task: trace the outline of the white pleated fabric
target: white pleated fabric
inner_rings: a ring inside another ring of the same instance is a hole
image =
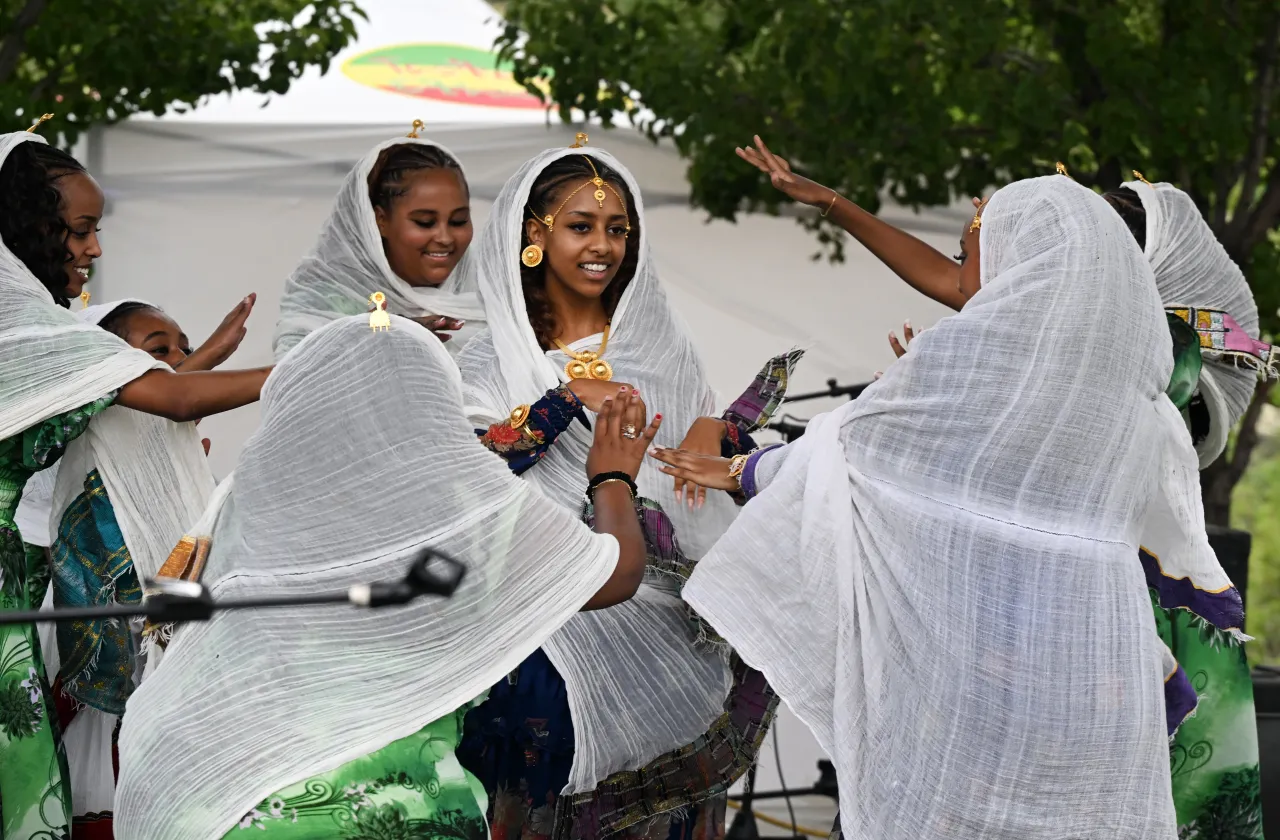
[[[51,547],[60,520],[51,520],[51,510],[57,474],[62,461],[49,468],[36,473],[25,486],[20,504],[16,512],[15,518],[24,542],[43,547]],[[118,307],[127,303],[140,303],[150,306],[154,305],[137,299],[127,298],[105,304],[91,306],[73,312],[81,322],[96,326]],[[47,651],[44,660],[49,663]],[[51,631],[54,625],[48,625]]]
[[[427,139],[400,137],[384,141],[369,152],[346,177],[311,254],[303,259],[285,284],[274,339],[275,356],[278,361],[307,334],[333,320],[370,311],[369,295],[379,290],[387,296],[386,311],[411,318],[434,314],[468,321],[447,345],[453,353],[459,352],[463,344],[483,327],[484,312],[476,292],[470,254],[464,254],[447,280],[439,287],[413,287],[392,271],[384,251],[368,189],[368,176],[381,152],[392,145],[415,144],[432,146],[457,159],[448,149]]]
[[[671,310],[650,256],[639,186],[629,172],[611,155],[599,149],[551,149],[526,162],[504,186],[474,247],[480,291],[486,306],[489,331],[475,338],[459,357],[467,410],[478,429],[507,418],[515,405],[530,404],[564,381],[565,354],[540,349],[527,315],[519,275],[521,235],[530,188],[546,165],[568,155],[586,154],[616,170],[624,178],[637,206],[629,208],[634,237],[639,222],[639,258],[636,273],[614,312],[605,358],[613,367],[615,381],[637,387],[650,411],[664,414],[657,444],[676,447],[696,417],[714,414],[715,398],[687,330]],[[639,768],[663,754],[694,741],[721,713],[732,679],[722,652],[696,645],[686,610],[669,581],[651,578],[632,601],[601,611],[574,616],[543,648],[566,682],[575,733],[575,758],[566,794],[588,790],[614,772]],[[584,468],[591,434],[574,423],[524,477],[556,502],[575,512],[581,511],[587,480]],[[668,512],[683,551],[694,561],[725,531],[736,511],[724,494],[709,494],[705,508],[694,512],[673,504]],[[673,481],[646,460],[637,478],[641,495],[666,501],[673,494]],[[600,335],[570,345],[576,351],[599,348]]]
[[[616,564],[618,547],[613,537],[597,535],[512,475],[503,462],[479,446],[462,412],[458,371],[438,340],[415,323],[393,316],[390,332],[373,332],[363,316],[340,319],[308,335],[276,367],[263,390],[261,426],[247,442],[219,513],[213,517],[212,548],[203,578],[215,598],[317,594],[404,576],[412,555],[429,545],[467,564],[466,576],[452,600],[427,597],[401,607],[367,610],[344,606],[247,610],[221,613],[208,623],[179,627],[160,669],[132,695],[119,743],[121,768],[116,804],[116,835],[134,840],[215,840],[270,794],[288,785],[375,751],[471,701],[520,662],[606,582]]]
[[[1252,339],[1259,339],[1259,319],[1256,303],[1242,271],[1229,256],[1188,194],[1169,183],[1149,184],[1138,181],[1123,184],[1137,194],[1146,213],[1146,233],[1145,254],[1151,266],[1162,301],[1167,308],[1186,306],[1226,311]],[[1200,468],[1206,467],[1221,455],[1232,430],[1251,402],[1258,382],[1258,371],[1236,363],[1230,358],[1217,358],[1205,351],[1200,392],[1211,414],[1210,435],[1196,446]]]
[[[1063,176],[1012,183],[992,196],[983,214],[980,248],[983,287],[962,310],[916,337],[903,358],[855,401],[810,423],[802,440],[783,448],[772,479],[694,572],[683,595],[776,689],[836,763],[843,835],[854,840],[1064,840],[1172,840],[1175,835],[1162,681],[1167,654],[1156,634],[1137,548],[1168,459],[1194,460],[1179,415],[1163,393],[1173,366],[1169,333],[1149,269],[1122,222],[1101,198]]]

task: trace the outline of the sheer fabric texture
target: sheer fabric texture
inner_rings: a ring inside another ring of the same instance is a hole
[[[472,340],[459,357],[467,412],[478,429],[506,419],[516,405],[531,404],[546,391],[567,381],[562,368],[569,359],[561,352],[544,353],[528,320],[520,278],[520,244],[530,189],[543,168],[561,157],[585,154],[621,173],[636,205],[629,208],[633,237],[640,236],[638,267],[613,316],[605,358],[614,369],[614,381],[637,387],[651,412],[661,412],[664,419],[656,443],[674,448],[697,417],[714,413],[715,398],[687,330],[672,311],[649,252],[639,185],[615,157],[599,149],[551,149],[526,162],[503,188],[473,249],[489,330]],[[575,759],[566,793],[587,791],[615,771],[639,769],[658,756],[694,741],[721,714],[732,680],[724,652],[696,642],[696,634],[674,582],[652,574],[631,601],[606,610],[576,615],[542,646],[567,684],[575,734]],[[545,458],[523,475],[526,480],[574,514],[582,509],[587,480],[584,469],[591,434],[576,423],[558,437]],[[706,507],[694,512],[673,504],[667,511],[682,549],[692,560],[701,556],[732,521],[736,510],[725,494],[708,494]],[[673,482],[646,459],[637,479],[641,496],[666,501],[673,492]],[[573,344],[573,350],[598,349],[598,335]]]
[[[1102,199],[1063,176],[1015,182],[994,194],[983,213],[980,241],[982,288],[963,309],[915,338],[904,357],[857,400],[811,422],[802,440],[768,455],[767,485],[691,575],[684,597],[775,687],[837,764],[843,836],[857,840],[939,840],[946,838],[1169,840],[1175,836],[1163,691],[1167,651],[1155,634],[1143,571],[1133,560],[1162,480],[1195,480],[1195,460],[1179,415],[1163,393],[1172,368],[1169,332],[1150,271],[1122,222]],[[1119,322],[1126,329],[1108,333],[1097,325]],[[1203,535],[1203,519],[1183,526]],[[1190,498],[1187,487],[1163,495]]]
[[[161,668],[133,694],[120,739],[121,768],[116,805],[117,835],[137,840],[219,838],[272,792],[384,747],[471,701],[514,667],[596,592],[614,570],[618,548],[613,537],[598,535],[509,473],[503,462],[479,446],[462,410],[458,371],[440,342],[419,325],[393,315],[390,332],[373,332],[365,315],[335,321],[308,335],[276,367],[263,389],[262,422],[200,526],[213,534],[204,578],[215,598],[309,594],[402,578],[417,551],[431,546],[467,564],[466,576],[453,599],[423,598],[405,606],[368,610],[345,606],[243,610],[219,613],[211,622],[178,627]]]
[[[301,261],[285,285],[273,342],[277,361],[310,332],[335,319],[371,311],[370,294],[380,291],[386,295],[387,312],[413,318],[431,314],[467,320],[468,324],[448,344],[452,352],[457,352],[466,339],[478,330],[485,314],[476,293],[470,254],[464,254],[447,280],[439,287],[413,287],[392,271],[382,244],[368,190],[368,177],[380,153],[388,147],[404,144],[430,145],[454,157],[445,147],[426,139],[401,137],[385,141],[370,151],[347,176],[311,253]]]
[[[1168,183],[1129,182],[1123,185],[1137,194],[1146,212],[1146,233],[1145,254],[1151,266],[1162,301],[1166,307],[1186,306],[1222,310],[1231,315],[1250,338],[1259,339],[1259,319],[1256,303],[1242,271],[1229,256],[1188,194]],[[1199,390],[1211,414],[1210,435],[1197,446],[1200,467],[1207,467],[1223,452],[1230,432],[1250,404],[1258,382],[1258,371],[1236,363],[1229,357],[1218,359],[1206,352]]]

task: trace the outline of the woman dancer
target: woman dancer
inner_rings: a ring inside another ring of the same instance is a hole
[[[772,716],[774,697],[760,676],[703,639],[678,596],[680,587],[696,559],[728,525],[735,512],[728,499],[687,494],[666,514],[655,500],[673,488],[652,466],[638,476],[642,499],[636,504],[651,554],[647,581],[634,601],[612,610],[576,617],[490,692],[489,700],[470,714],[461,760],[481,778],[491,795],[491,822],[496,838],[594,837],[713,838],[723,832],[725,790],[748,766]],[[691,341],[669,308],[647,250],[638,185],[612,155],[582,146],[545,152],[525,164],[503,189],[475,252],[490,331],[475,338],[459,358],[468,410],[488,446],[557,502],[579,512],[584,488],[581,472],[590,437],[587,415],[619,381],[637,389],[691,448],[728,456],[754,448],[748,432],[764,424],[782,397],[796,353],[772,360],[755,384],[722,418],[711,418],[714,399]]]
[[[213,482],[191,420],[255,401],[268,370],[175,373],[148,353],[133,348],[108,332],[81,323],[68,309],[69,299],[80,295],[100,250],[96,230],[104,208],[102,191],[74,158],[49,147],[33,132],[0,135],[0,363],[6,372],[0,385],[0,609],[35,608],[43,601],[50,574],[45,551],[25,549],[14,518],[24,485],[33,474],[56,463],[70,447],[101,471],[133,561],[143,576],[158,569],[176,533],[181,535],[187,502],[206,499]],[[69,831],[71,806],[65,762],[34,627],[0,627],[0,838],[26,840]]]
[[[996,192],[965,232],[959,286],[969,303],[916,338],[909,352],[854,402],[812,421],[801,441],[757,457],[753,501],[693,574],[684,596],[748,661],[761,668],[835,761],[841,784],[841,823],[850,838],[1169,838],[1177,835],[1168,768],[1164,681],[1173,663],[1150,623],[1144,575],[1132,558],[1139,544],[1170,524],[1156,510],[1184,511],[1172,520],[1188,538],[1162,559],[1185,570],[1212,557],[1202,525],[1194,451],[1165,388],[1172,370],[1167,328],[1151,273],[1120,220],[1098,196],[1062,176],[1015,183]],[[731,486],[728,465],[684,453],[657,452],[669,473],[714,486]],[[1124,323],[1127,329],[1093,341],[1103,323]]]
[[[1219,590],[1212,582],[1226,577],[1215,557],[1203,557],[1205,566],[1180,576],[1162,560],[1170,549],[1148,543],[1139,554],[1148,581],[1159,631],[1181,666],[1176,682],[1193,673],[1198,702],[1187,703],[1181,688],[1172,689],[1168,705],[1173,791],[1181,831],[1192,835],[1206,826],[1231,824],[1234,836],[1253,837],[1261,831],[1261,796],[1256,725],[1250,671],[1239,633],[1244,624],[1242,601],[1233,584]],[[1218,241],[1188,194],[1172,186],[1136,180],[1102,196],[1120,215],[1147,258],[1167,314],[1176,352],[1174,370],[1166,391],[1183,415],[1202,469],[1218,459],[1229,435],[1251,402],[1259,378],[1280,376],[1280,360],[1270,346],[1259,341],[1257,308],[1245,278]],[[967,299],[958,282],[959,268],[928,245],[872,216],[828,189],[796,174],[757,137],[755,149],[739,149],[740,156],[768,173],[776,186],[797,200],[830,208],[830,215],[915,289],[957,310]],[[1166,533],[1190,540],[1173,526]]]
[[[134,840],[273,838],[301,840],[413,837],[485,839],[484,792],[454,758],[462,716],[473,701],[576,611],[613,605],[634,594],[644,570],[644,544],[632,511],[632,480],[660,421],[646,425],[644,403],[631,393],[604,401],[587,464],[599,535],[510,475],[504,464],[479,448],[462,412],[459,373],[441,343],[408,320],[392,316],[387,331],[371,331],[369,317],[342,318],[308,335],[282,360],[264,390],[263,420],[202,523],[208,559],[203,575],[215,598],[316,593],[402,578],[411,557],[428,547],[464,562],[466,574],[451,600],[426,598],[395,608],[371,610],[344,606],[222,612],[207,623],[178,628],[161,667],[131,698],[120,742],[119,835]],[[622,433],[630,425],[644,431],[632,438]]]
[[[447,341],[457,335],[450,349],[455,353],[480,327],[484,317],[466,255],[473,235],[469,190],[464,172],[452,153],[429,139],[417,137],[422,123],[416,122],[409,136],[386,141],[372,149],[347,176],[311,253],[300,263],[286,284],[274,341],[276,359],[281,358],[307,333],[336,318],[369,311],[374,291],[385,293],[387,311],[413,318]]]

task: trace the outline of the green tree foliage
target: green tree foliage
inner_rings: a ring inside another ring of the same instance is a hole
[[[914,207],[943,204],[1028,176],[1048,174],[1061,159],[1078,181],[1101,189],[1114,188],[1138,168],[1152,181],[1167,180],[1187,190],[1253,286],[1267,335],[1280,334],[1280,241],[1273,237],[1280,215],[1280,4],[1272,0],[769,0],[508,0],[502,48],[523,83],[543,79],[564,117],[581,111],[609,122],[629,119],[653,136],[671,136],[688,161],[693,203],[727,220],[744,208],[774,209],[780,197],[759,173],[733,156],[757,132],[802,171],[873,211],[884,196]],[[1203,475],[1209,521],[1226,523],[1232,490],[1249,461],[1254,440],[1246,427],[1235,448]],[[837,260],[842,239],[811,218],[808,223]]]
[[[1246,631],[1257,639],[1246,647],[1252,662],[1280,665],[1280,514],[1280,438],[1271,437],[1259,446],[1255,454],[1255,464],[1244,477],[1237,489],[1232,525],[1252,534],[1252,542],[1247,599],[1247,620]]]
[[[29,126],[41,113],[52,112],[56,118],[41,131],[50,137],[61,134],[67,143],[92,124],[120,120],[137,111],[163,113],[170,104],[193,105],[202,97],[239,88],[281,94],[311,64],[327,69],[329,60],[351,40],[360,11],[354,0],[0,0],[0,111],[9,130]]]

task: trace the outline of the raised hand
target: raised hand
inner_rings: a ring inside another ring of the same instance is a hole
[[[623,382],[582,379],[570,381],[567,387],[589,411],[598,412],[605,398],[617,396],[620,390],[624,392],[635,390],[629,385]]]
[[[237,349],[247,334],[246,322],[256,302],[256,293],[252,293],[243,299],[224,318],[221,323],[204,343],[176,366],[175,370],[188,371],[205,371],[212,370],[227,360]]]
[[[725,420],[712,417],[699,417],[692,424],[678,448],[680,450],[719,458],[726,431]],[[688,487],[688,496],[686,501],[686,481],[678,476],[675,481],[675,492],[677,503],[687,503],[690,509],[699,508],[705,503],[706,487],[690,483]]]
[[[754,138],[754,147],[736,147],[735,151],[738,156],[769,176],[773,186],[794,200],[801,203],[825,208],[829,207],[835,195],[834,191],[803,176],[793,172],[788,161],[772,153],[758,134]]]
[[[597,413],[592,446],[587,456],[586,467],[588,479],[605,472],[622,472],[636,479],[646,451],[654,438],[661,424],[661,415],[657,414],[649,424],[645,425],[646,407],[637,390],[629,387],[620,387],[615,383],[607,383],[616,389],[614,395],[605,397]]]
[[[905,321],[903,327],[904,335],[903,339],[900,343],[894,331],[889,332],[889,342],[892,350],[897,358],[901,358],[906,352],[907,345],[914,339],[915,333],[909,321]]]

